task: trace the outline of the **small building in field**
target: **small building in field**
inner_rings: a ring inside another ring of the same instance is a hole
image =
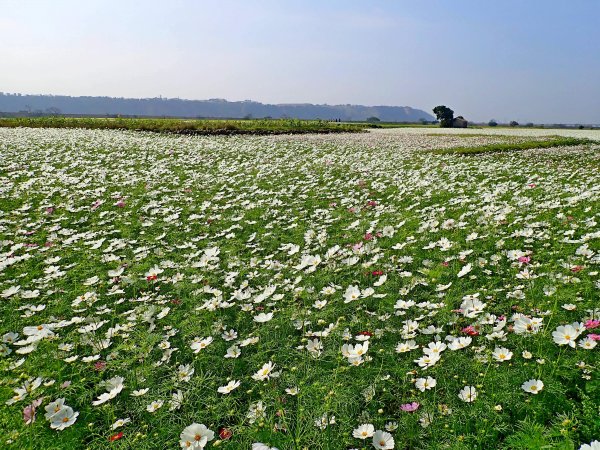
[[[453,119],[452,123],[452,127],[455,128],[467,128],[468,126],[468,121],[461,116],[457,116],[457,117]]]

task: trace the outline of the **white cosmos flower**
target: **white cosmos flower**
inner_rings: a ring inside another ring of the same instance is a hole
[[[132,420],[129,418],[125,418],[123,419],[118,419],[112,424],[111,429],[114,430],[123,426],[130,422]]]
[[[415,387],[421,391],[422,392],[426,391],[424,390],[429,390],[435,387],[437,383],[435,379],[431,377],[426,377],[428,378],[418,378],[415,383]]]
[[[198,353],[202,350],[209,346],[213,341],[213,337],[209,337],[205,338],[195,338],[190,347],[195,352],[193,353]]]
[[[186,381],[184,382],[190,381],[191,377],[194,373],[195,369],[190,365],[189,364],[185,365],[181,365],[178,367],[177,378],[180,381]]]
[[[222,394],[228,394],[232,392],[235,389],[240,386],[240,381],[236,380],[231,380],[227,385],[219,387],[217,391]]]
[[[545,384],[540,380],[532,379],[523,383],[521,387],[524,391],[532,394],[536,394],[540,392],[543,388]]]
[[[125,378],[117,376],[110,379],[105,382],[107,390],[107,392],[100,394],[96,400],[92,402],[93,406],[98,406],[114,398],[123,390],[124,386],[123,382]]]
[[[253,443],[251,449],[252,450],[279,450],[275,447],[271,447],[265,444],[258,442],[260,443]]]
[[[354,429],[352,434],[355,438],[364,440],[373,436],[375,429],[373,425],[371,424],[361,424],[363,425],[359,425],[356,429]]]
[[[472,268],[472,264],[468,263],[461,269],[457,275],[458,278],[460,278],[466,275],[471,272]]]
[[[120,267],[114,270],[109,270],[108,272],[108,276],[112,278],[119,277],[123,274],[124,270],[124,267]]]
[[[448,345],[448,348],[453,351],[456,351],[467,347],[471,344],[472,340],[473,339],[469,336],[463,336],[456,338],[452,339]]]
[[[145,395],[149,390],[149,388],[142,388],[144,389],[135,390],[131,392],[131,396],[138,397]]]
[[[254,317],[254,321],[260,323],[265,323],[269,321],[273,318],[273,313],[271,312],[269,313],[261,313],[255,316]]]
[[[344,303],[349,303],[359,298],[361,294],[360,290],[358,286],[350,285],[346,290],[344,294]]]
[[[552,334],[553,339],[556,344],[561,345],[568,345],[574,349],[576,345],[576,340],[580,333],[571,325],[566,325],[564,326],[559,326]]]
[[[439,353],[431,353],[433,354],[423,356],[413,361],[416,363],[423,369],[426,369],[435,365],[440,359]]]
[[[45,414],[45,418],[49,420],[55,415],[59,413],[65,406],[64,403],[65,399],[64,398],[60,398],[48,404],[45,408],[46,413]]]
[[[4,290],[0,293],[0,297],[4,298],[8,298],[18,293],[20,289],[20,286],[12,286]]]
[[[209,441],[214,440],[214,432],[209,429],[203,424],[193,423],[182,431],[180,435],[180,446],[183,448],[193,450],[203,449]]]
[[[313,340],[308,340],[308,342],[306,346],[306,349],[314,356],[320,356],[322,352],[323,348],[323,346],[322,342],[318,339],[311,339]]]
[[[313,307],[320,310],[321,309],[325,307],[327,303],[327,300],[316,300],[313,305]]]
[[[224,358],[237,358],[241,355],[241,351],[239,347],[237,345],[233,345],[227,349],[227,352],[224,356]]]
[[[263,365],[261,369],[260,369],[253,375],[252,376],[253,379],[258,381],[262,381],[266,379],[269,379],[274,368],[275,364],[270,361]]]
[[[542,318],[530,318],[523,316],[521,316],[516,319],[514,323],[513,330],[516,334],[535,334],[539,331],[543,324]]]
[[[164,270],[158,267],[154,267],[144,274],[146,278],[151,277],[155,277],[159,275],[164,272]]]
[[[391,434],[385,431],[377,430],[373,435],[373,440],[372,442],[375,449],[380,450],[389,450],[394,449],[395,443],[393,438]]]
[[[510,360],[512,358],[513,354],[511,351],[503,347],[496,347],[492,354],[492,357],[497,361],[502,362]]]
[[[591,444],[582,444],[579,449],[580,450],[600,450],[600,441],[596,440],[593,441],[589,443]]]
[[[473,386],[466,386],[459,392],[458,397],[463,401],[469,403],[474,402],[477,397],[478,394],[476,388]]]
[[[65,405],[60,411],[50,417],[50,428],[58,430],[63,430],[68,427],[74,424],[80,412],[74,412],[72,408]]]
[[[404,353],[419,348],[419,347],[414,340],[409,340],[407,341],[398,343],[395,350],[398,353]]]
[[[585,339],[580,340],[578,345],[582,348],[588,350],[594,349],[597,345],[597,341],[594,340],[588,337],[584,338]]]
[[[159,409],[163,406],[164,402],[163,400],[157,400],[159,401],[154,401],[147,405],[146,410],[151,413],[153,413]]]

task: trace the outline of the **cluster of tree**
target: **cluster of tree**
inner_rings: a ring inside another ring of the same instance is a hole
[[[440,127],[449,128],[453,126],[454,115],[454,111],[448,107],[444,105],[439,105],[432,109],[435,115],[440,124]]]

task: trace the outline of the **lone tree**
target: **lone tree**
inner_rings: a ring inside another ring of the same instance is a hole
[[[520,126],[519,125],[519,123],[518,122],[513,120],[514,121],[511,121],[509,125],[512,127]]]
[[[497,121],[493,119],[492,119],[488,122],[488,126],[490,127],[494,127],[498,125]]]
[[[443,105],[439,105],[441,106],[436,106],[433,110],[434,114],[436,115],[437,119],[440,123],[440,127],[448,128],[452,127],[453,123],[454,115],[453,117],[454,112],[453,110]]]

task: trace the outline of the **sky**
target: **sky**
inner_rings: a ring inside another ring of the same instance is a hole
[[[51,0],[0,0],[0,91],[25,94],[90,95],[141,98],[162,96],[195,99],[223,98],[231,101],[249,99],[266,103],[312,103],[410,106],[428,111],[442,103],[467,119],[551,123],[600,123],[600,0],[426,0],[359,0],[161,0]]]

